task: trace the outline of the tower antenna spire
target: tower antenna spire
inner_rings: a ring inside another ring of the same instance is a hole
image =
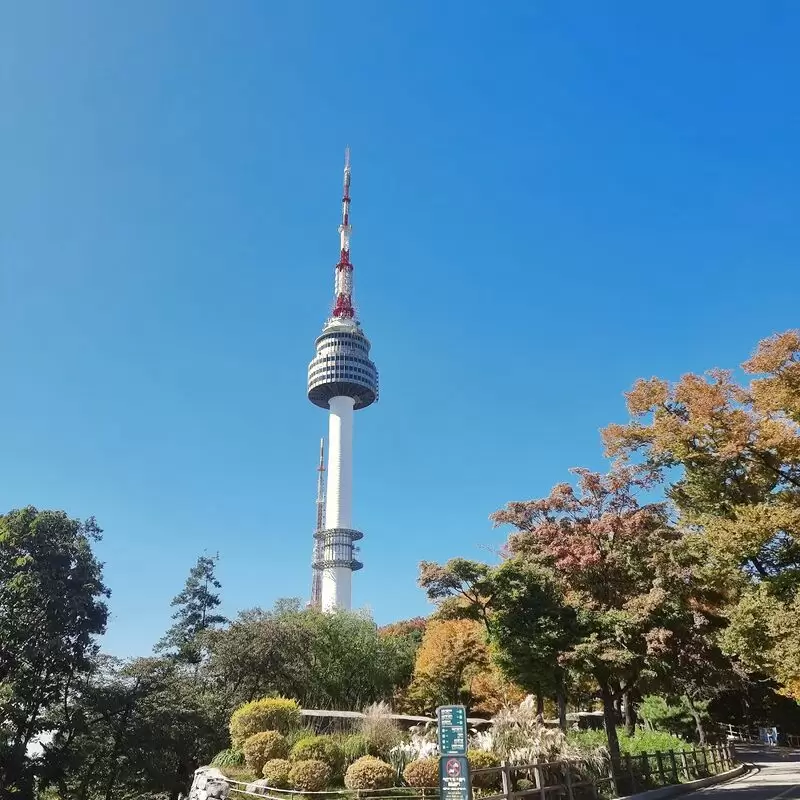
[[[348,145],[345,150],[345,158],[343,180],[342,205],[342,221],[339,227],[340,241],[340,257],[335,269],[335,300],[332,314],[334,318],[345,319],[352,319],[356,316],[352,298],[353,282],[353,266],[350,260],[350,238],[352,230],[350,223],[350,179],[351,175],[350,160],[350,149]]]

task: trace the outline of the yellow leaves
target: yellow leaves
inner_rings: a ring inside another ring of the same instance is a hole
[[[458,619],[438,620],[434,619],[428,625],[418,652],[415,668],[416,674],[442,674],[443,670],[453,673],[460,672],[470,665],[485,666],[489,660],[483,628],[480,623],[472,620]]]
[[[497,713],[502,708],[512,704],[518,704],[525,699],[525,693],[515,684],[505,679],[497,667],[492,663],[489,668],[476,674],[470,683],[470,690],[472,697],[471,711],[478,715],[490,717]]]
[[[764,413],[784,413],[793,418],[796,423],[800,423],[800,330],[791,330],[763,340],[760,344],[754,356],[742,365],[744,370],[751,374],[765,374],[765,377],[753,380],[751,387],[754,406]]]
[[[737,505],[732,508],[730,518],[707,515],[700,520],[704,525],[707,539],[714,553],[722,557],[723,562],[728,560],[733,563],[745,563],[749,560],[766,557],[765,549],[780,535],[797,541],[800,537],[800,507],[794,504],[785,502],[765,502],[751,505]]]
[[[653,410],[655,406],[662,405],[667,402],[669,394],[669,384],[665,381],[655,377],[648,379],[638,379],[632,389],[625,394],[628,409],[630,414],[635,416],[645,414]]]
[[[800,355],[800,330],[790,330],[783,333],[776,334],[760,342],[756,352],[748,361],[744,362],[742,366],[745,371],[750,374],[767,373],[775,373],[785,368],[793,362],[797,362]]]

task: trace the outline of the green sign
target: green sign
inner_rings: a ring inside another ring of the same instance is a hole
[[[440,761],[439,779],[440,785],[440,800],[471,800],[471,791],[469,765],[466,756],[441,756]]]
[[[439,752],[441,757],[453,755],[458,756],[466,755],[468,742],[466,710],[464,706],[442,706],[437,709],[438,736]]]

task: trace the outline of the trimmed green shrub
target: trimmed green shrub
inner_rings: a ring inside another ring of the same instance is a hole
[[[332,737],[320,735],[305,738],[298,741],[291,750],[290,758],[294,762],[310,760],[317,760],[322,761],[330,767],[333,773],[340,773],[344,764],[344,755],[341,748]]]
[[[482,750],[468,750],[467,757],[471,771],[501,766],[499,760],[493,753]],[[472,777],[472,783],[475,788],[484,789],[499,789],[501,785],[501,773],[499,772],[474,775]]]
[[[342,748],[345,764],[348,766],[361,757],[367,755],[378,755],[373,750],[367,737],[359,733],[348,735],[342,742]]]
[[[525,791],[536,789],[535,782],[525,778],[520,778],[516,783],[516,791],[520,792]]]
[[[220,768],[232,766],[241,766],[245,764],[243,751],[236,749],[227,749],[219,752],[212,760],[209,765]]]
[[[346,788],[353,790],[374,790],[390,788],[394,784],[395,770],[391,765],[373,756],[363,756],[353,763],[347,770],[344,781]]]
[[[241,705],[232,715],[230,722],[230,734],[234,748],[241,748],[245,740],[254,734],[266,731],[277,731],[284,734],[300,724],[301,718],[299,704],[294,700],[283,698],[264,698]]]
[[[285,738],[276,731],[265,731],[253,735],[246,739],[242,748],[246,765],[257,775],[261,774],[266,762],[275,759],[286,758],[288,754],[288,745]]]
[[[278,789],[286,789],[289,785],[289,779],[292,763],[286,759],[279,758],[267,761],[264,765],[262,771],[262,775],[270,787]]]
[[[288,733],[285,734],[291,750],[297,742],[303,739],[318,735],[317,734],[313,727],[307,726],[292,728]]]
[[[304,792],[317,792],[326,789],[331,777],[330,767],[324,762],[317,760],[307,760],[294,763],[289,772],[289,783],[294,789]]]
[[[426,788],[437,787],[439,784],[439,759],[435,758],[428,758],[424,759],[418,759],[409,763],[403,772],[403,776],[408,785],[417,788]]]

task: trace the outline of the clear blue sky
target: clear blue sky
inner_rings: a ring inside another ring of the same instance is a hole
[[[598,428],[625,415],[622,394],[636,377],[739,364],[761,337],[800,323],[800,180],[798,99],[800,7],[792,2],[314,2],[77,2],[6,3],[0,13],[0,301],[2,377],[0,396],[0,509],[32,504],[99,519],[113,617],[104,647],[116,654],[145,653],[169,623],[170,602],[199,552],[219,552],[225,612],[308,594],[318,438],[326,431],[326,415],[305,398],[305,371],[331,301],[343,147],[353,147],[353,251],[358,309],[381,375],[381,402],[356,416],[355,524],[364,531],[364,570],[354,581],[354,603],[371,607],[381,624],[428,610],[415,579],[419,560],[486,556],[503,538],[486,517],[508,500],[542,495],[574,465],[602,466]]]

